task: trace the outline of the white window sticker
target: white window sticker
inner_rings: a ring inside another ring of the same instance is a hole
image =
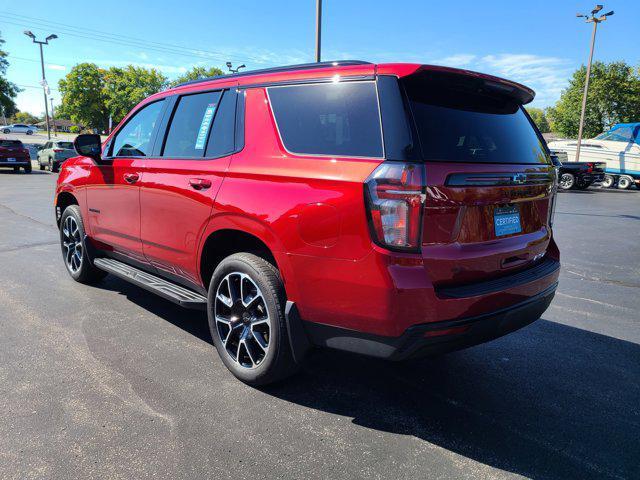
[[[216,103],[210,103],[207,107],[204,113],[198,133],[196,140],[195,147],[196,150],[200,150],[204,149],[206,143],[207,137],[209,130],[215,111],[216,107]]]

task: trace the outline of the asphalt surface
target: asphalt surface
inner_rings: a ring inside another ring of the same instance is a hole
[[[184,310],[111,276],[94,288],[73,282],[63,266],[51,204],[56,175],[35,170],[31,175],[0,172],[0,479],[132,478],[330,478],[335,479],[374,478],[640,478],[640,192],[596,191],[561,193],[557,207],[556,234],[564,261],[559,292],[543,319],[520,331],[490,343],[442,357],[398,365],[326,351],[314,353],[302,373],[283,384],[265,389],[248,388],[227,373],[210,342],[205,315]]]

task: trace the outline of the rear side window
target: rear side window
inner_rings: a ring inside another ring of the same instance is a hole
[[[221,95],[219,91],[182,96],[179,100],[169,127],[162,155],[168,157],[203,157],[207,144],[210,128],[213,122]]]
[[[229,90],[225,91],[220,102],[210,134],[206,149],[206,157],[219,157],[234,152],[235,119],[236,113],[236,101],[237,95],[235,91]]]
[[[0,147],[11,148],[22,148],[23,145],[22,145],[21,141],[13,140],[0,140]]]
[[[545,148],[519,103],[505,96],[487,95],[470,80],[462,79],[441,79],[425,76],[421,78],[408,78],[405,82],[405,88],[413,115],[424,159],[430,161],[531,164],[548,163]]]
[[[294,153],[345,156],[372,157],[383,157],[383,152],[379,110],[375,86],[374,82],[339,82],[275,87],[268,88],[268,94],[283,143],[287,150]]]
[[[74,148],[73,143],[69,142],[58,142],[57,145],[58,148],[67,149],[72,149]]]

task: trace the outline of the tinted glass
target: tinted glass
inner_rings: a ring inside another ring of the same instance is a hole
[[[57,145],[58,148],[65,149],[73,149],[73,143],[71,142],[58,142]]]
[[[340,82],[334,83],[301,85],[269,88],[268,93],[282,140],[287,150],[295,153],[373,157],[382,157],[383,153],[380,126],[380,119],[375,84],[371,82]]]
[[[163,152],[163,156],[178,157],[203,157],[204,155],[209,131],[213,121],[221,94],[220,92],[208,92],[199,94],[184,96],[180,98],[170,125]]]
[[[152,147],[151,142],[151,137],[163,106],[163,101],[158,101],[144,107],[133,116],[116,135],[113,144],[113,149],[112,151],[114,156],[148,156]]]
[[[601,134],[594,138],[600,140],[615,141],[628,143],[634,141],[634,134],[632,126],[618,126],[620,127],[615,127],[609,131]]]
[[[20,148],[23,146],[21,142],[22,141],[14,140],[0,140],[0,147],[11,148]]]
[[[225,91],[220,102],[209,137],[206,150],[206,157],[218,157],[233,152],[234,148],[235,115],[236,105],[236,91]]]
[[[495,163],[523,163],[527,164],[548,163],[545,148],[519,104],[507,97],[484,94],[473,79],[441,81],[427,79],[411,79],[406,81],[405,85],[425,160],[439,161]]]

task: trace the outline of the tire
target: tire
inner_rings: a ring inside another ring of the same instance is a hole
[[[32,166],[30,162],[29,165],[24,167],[23,166],[24,171],[26,174],[30,174],[32,171]]]
[[[26,134],[28,135],[32,135],[33,133],[33,131],[31,130],[27,130]]]
[[[9,134],[10,133],[10,129],[4,129],[2,132],[5,134]]]
[[[85,231],[79,207],[78,205],[70,205],[63,212],[60,223],[60,241],[63,259],[67,270],[71,277],[76,281],[81,283],[90,284],[95,283],[106,276],[106,272],[100,270],[94,266],[89,257],[85,245]]]
[[[569,190],[575,186],[576,182],[575,176],[573,174],[565,172],[561,174],[559,182],[559,187],[564,190]]]
[[[39,170],[43,171],[46,170],[46,166],[42,164],[43,163],[39,160],[38,159],[39,169]]]
[[[13,167],[13,172],[15,173],[19,173],[20,167]]]
[[[606,174],[601,184],[603,188],[612,188],[615,182],[615,178],[611,175]]]
[[[625,175],[623,175],[619,177],[618,182],[618,189],[627,189],[631,186],[633,182],[631,178]]]
[[[297,366],[293,359],[288,339],[284,311],[286,296],[283,284],[278,270],[270,263],[258,256],[250,253],[236,253],[225,258],[217,267],[212,276],[208,293],[208,317],[211,334],[220,358],[233,375],[243,382],[253,386],[265,385],[275,382],[295,373]]]
[[[49,160],[50,164],[50,170],[55,173],[57,173],[59,170],[59,166],[56,166],[53,159],[51,159]]]

